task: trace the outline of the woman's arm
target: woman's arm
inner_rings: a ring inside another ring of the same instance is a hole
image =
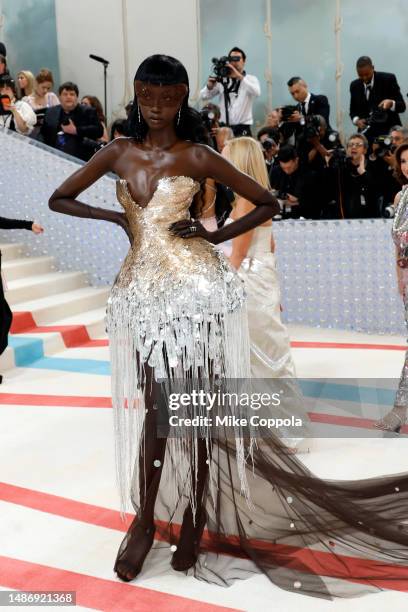
[[[33,221],[16,220],[0,217],[0,229],[24,229],[31,230],[33,225]]]
[[[43,233],[44,229],[41,225],[32,221],[16,220],[0,217],[0,229],[24,229],[32,231],[36,234]]]
[[[251,230],[234,238],[232,242],[232,251],[229,260],[232,266],[237,270],[238,270],[247,254],[252,241],[254,230]],[[249,213],[254,209],[254,205],[250,202],[242,198],[237,198],[233,211],[233,216],[234,220],[237,220]]]
[[[49,208],[54,211],[73,216],[107,221],[115,223],[121,226],[126,232],[131,242],[132,238],[125,214],[119,212],[91,206],[83,203],[76,199],[78,195],[89,187],[106,173],[113,170],[114,161],[119,154],[119,149],[120,145],[116,140],[104,147],[93,156],[87,163],[68,178],[54,191],[49,200]]]
[[[205,230],[199,223],[195,223],[197,230],[190,233],[191,220],[180,221],[170,226],[171,231],[177,235],[188,238],[199,236],[203,237],[214,244],[218,244],[251,230],[276,215],[280,210],[278,201],[271,193],[246,174],[239,171],[223,157],[204,145],[196,145],[197,155],[197,171],[206,177],[211,177],[216,181],[229,187],[241,197],[255,205],[253,210],[233,223],[225,225],[216,231],[211,233]]]
[[[399,294],[403,297],[405,292],[406,282],[406,273],[403,268],[402,268],[397,264],[401,254],[397,245],[395,245],[396,263],[396,267],[397,281]],[[396,210],[398,205],[401,198],[402,193],[401,191],[396,194],[394,200],[393,205]]]

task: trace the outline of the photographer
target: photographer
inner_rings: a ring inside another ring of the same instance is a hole
[[[95,147],[89,141],[95,141],[103,136],[103,128],[95,109],[78,103],[78,97],[79,93],[77,85],[71,82],[65,82],[59,88],[60,105],[47,109],[39,137],[47,144],[85,161],[89,160],[95,151]]]
[[[203,122],[207,131],[209,137],[211,141],[211,145],[215,150],[219,151],[216,140],[217,133],[220,128],[220,108],[215,104],[209,103],[200,109],[200,114]]]
[[[266,165],[268,174],[274,166],[278,164],[277,156],[279,148],[279,130],[271,127],[265,126],[259,130],[257,134],[257,138],[260,143],[262,147]]]
[[[20,100],[16,100],[17,92],[16,85],[13,79],[7,75],[0,78],[0,127],[5,127],[24,135],[28,135],[32,132],[37,120],[35,113],[27,102]]]
[[[336,196],[338,216],[342,218],[370,218],[380,216],[380,210],[376,188],[375,174],[367,159],[368,147],[368,142],[364,135],[358,133],[353,135],[348,139],[346,147],[346,157],[339,159],[331,157],[329,164],[331,172],[333,185],[338,184]]]
[[[395,152],[398,146],[403,143],[408,134],[408,130],[399,126],[393,126],[388,134],[378,136],[374,140],[372,146],[372,151],[369,157],[368,164],[375,181],[377,196],[381,199],[380,206],[380,210],[384,216],[388,217],[392,215],[394,209],[390,207],[394,201],[396,195],[400,189],[400,185],[395,175],[396,161],[395,156]]]
[[[279,163],[273,167],[269,175],[271,186],[275,191],[281,205],[282,216],[286,218],[320,218],[320,210],[317,209],[313,191],[314,182],[312,173],[302,164],[297,151],[295,147],[291,145],[285,145],[280,148],[277,158]]]
[[[239,47],[235,47],[229,52],[228,57],[213,60],[215,76],[210,76],[205,87],[201,90],[200,95],[203,100],[209,100],[216,96],[221,97],[221,123],[231,127],[235,136],[251,136],[251,126],[253,122],[253,103],[255,98],[260,96],[261,91],[259,82],[256,76],[247,74],[244,69],[246,58],[246,54]]]
[[[306,82],[300,76],[294,76],[287,83],[288,88],[291,95],[297,103],[297,109],[292,115],[290,120],[294,122],[300,122],[304,118],[314,115],[321,115],[325,120],[327,125],[330,129],[329,117],[330,113],[330,105],[326,96],[313,94],[309,92]]]
[[[356,67],[359,78],[350,83],[350,118],[357,127],[359,132],[363,132],[370,144],[376,136],[387,133],[393,125],[401,125],[399,114],[405,111],[406,107],[395,74],[375,71],[372,61],[368,56],[362,56],[357,60]]]
[[[389,133],[391,138],[392,144],[393,149],[395,153],[396,148],[402,144],[408,141],[408,128],[405,128],[399,125],[396,125],[391,128]]]

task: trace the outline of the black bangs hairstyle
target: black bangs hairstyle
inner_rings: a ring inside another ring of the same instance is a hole
[[[178,115],[175,118],[175,128],[177,137],[181,139],[205,144],[209,144],[209,136],[201,117],[199,113],[188,105],[189,90],[189,80],[187,72],[182,63],[176,59],[170,56],[159,54],[155,54],[145,59],[140,65],[135,75],[134,80],[155,85],[172,85],[183,84],[187,85],[188,89],[187,93],[182,103],[179,123],[177,123]],[[148,127],[141,114],[139,119],[137,97],[135,93],[132,110],[129,116],[129,134],[139,142],[144,142],[148,131]]]

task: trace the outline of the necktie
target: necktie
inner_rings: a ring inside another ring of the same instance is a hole
[[[306,116],[306,104],[305,102],[301,102],[301,112],[303,116]]]
[[[366,99],[369,100],[370,98],[371,91],[372,87],[370,83],[369,85],[366,86]]]

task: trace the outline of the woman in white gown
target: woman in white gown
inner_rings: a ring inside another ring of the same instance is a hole
[[[232,245],[225,243],[221,246],[224,253],[245,283],[249,327],[251,346],[251,377],[258,379],[283,378],[296,378],[296,372],[290,348],[290,341],[286,326],[281,322],[281,299],[279,281],[274,253],[275,247],[272,231],[272,221],[269,220],[256,228],[232,240]],[[240,137],[228,141],[222,150],[222,155],[241,171],[249,175],[265,188],[270,189],[269,181],[262,150],[258,142],[249,137]],[[255,208],[254,204],[241,197],[236,195],[228,222],[236,221]],[[281,434],[286,437],[285,442],[294,452],[306,450],[310,447],[310,439],[302,437],[292,438],[282,427]],[[303,402],[299,401],[295,411],[303,422],[302,436],[306,436],[308,418],[303,406]],[[208,217],[209,211],[205,206],[202,221],[208,229],[217,227],[215,217]],[[289,413],[281,416],[290,417]]]

